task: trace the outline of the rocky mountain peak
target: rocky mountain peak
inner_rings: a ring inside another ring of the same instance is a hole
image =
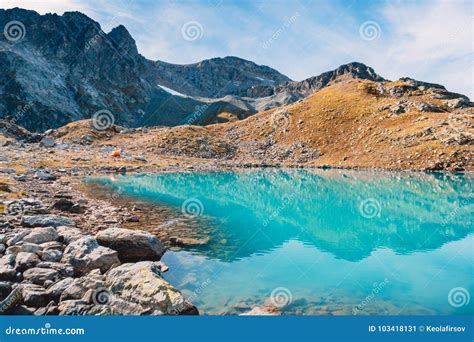
[[[111,30],[107,35],[116,46],[118,49],[127,53],[130,55],[138,55],[138,51],[135,40],[134,40],[129,32],[123,25],[119,25]]]

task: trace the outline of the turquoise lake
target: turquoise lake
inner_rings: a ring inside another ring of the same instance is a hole
[[[98,177],[87,179],[118,193],[173,210],[179,220],[206,231],[209,242],[194,247],[168,250],[162,260],[171,268],[163,277],[187,296],[203,314],[240,314],[254,307],[269,304],[278,306],[283,314],[330,315],[369,315],[447,314],[462,315],[474,313],[474,252],[474,176],[470,174],[383,172],[302,169],[298,170],[262,169],[230,172],[170,173]]]

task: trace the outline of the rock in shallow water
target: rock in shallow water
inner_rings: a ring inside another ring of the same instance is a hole
[[[119,259],[123,262],[131,262],[147,260],[159,260],[165,251],[165,247],[159,239],[149,233],[143,231],[117,228],[109,228],[98,233],[95,237],[99,244],[113,249],[118,252]]]

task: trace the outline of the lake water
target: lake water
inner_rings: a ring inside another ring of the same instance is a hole
[[[474,294],[474,176],[457,174],[318,170],[284,170],[266,169],[234,172],[170,173],[93,178],[89,180],[123,194],[161,206],[174,208],[178,216],[195,223],[209,234],[209,242],[203,245],[166,252],[162,260],[171,268],[163,277],[186,294],[203,314],[238,314],[268,303],[278,307],[285,314],[344,315],[359,314],[399,315],[416,314],[474,314],[474,300],[469,297]]]

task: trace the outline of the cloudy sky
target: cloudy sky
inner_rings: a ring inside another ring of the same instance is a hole
[[[354,61],[359,61],[371,66],[385,78],[394,79],[407,76],[421,80],[444,84],[449,90],[460,92],[474,99],[474,25],[474,2],[457,0],[443,1],[431,0],[427,1],[287,0],[234,0],[167,1],[153,0],[48,0],[0,0],[1,8],[21,7],[35,10],[42,14],[50,12],[61,14],[65,11],[81,11],[100,23],[104,31],[108,32],[113,27],[122,24],[128,29],[137,42],[139,51],[149,59],[184,64],[218,56],[237,56],[270,66],[297,81],[333,69],[342,64]]]

